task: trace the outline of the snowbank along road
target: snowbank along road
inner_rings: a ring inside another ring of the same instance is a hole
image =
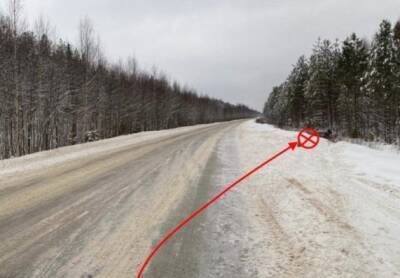
[[[256,124],[252,121],[234,121],[155,132],[149,132],[45,152],[0,162],[0,277],[135,277],[139,266],[155,244],[183,218],[242,174],[281,149],[296,137],[296,133]],[[332,144],[324,140],[312,152],[298,149],[283,156],[244,182],[186,227],[161,249],[150,265],[144,278],[224,277],[400,277],[400,155],[394,151],[376,150],[347,143]]]

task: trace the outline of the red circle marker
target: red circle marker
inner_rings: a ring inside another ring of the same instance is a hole
[[[319,132],[316,129],[312,128],[303,128],[298,135],[298,146],[303,148],[306,149],[312,149],[316,147],[319,144],[320,138]]]

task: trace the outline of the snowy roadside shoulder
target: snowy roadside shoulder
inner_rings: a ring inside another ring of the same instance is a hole
[[[360,145],[344,142],[333,143],[322,138],[319,146],[311,151],[304,150],[300,148],[276,160],[247,180],[240,188],[240,192],[250,207],[246,210],[252,245],[252,256],[243,262],[247,269],[256,269],[260,275],[255,277],[387,277],[400,277],[400,246],[398,242],[400,211],[400,154],[389,149],[379,150]],[[288,142],[295,140],[297,132],[284,130],[268,125],[250,121],[243,124],[240,131],[240,157],[244,168],[249,169],[284,148]]]
[[[346,182],[339,186],[339,190],[342,196],[346,196],[348,203],[347,210],[348,218],[351,219],[354,226],[363,239],[365,248],[369,251],[369,257],[374,257],[376,262],[376,267],[381,273],[379,277],[400,277],[400,246],[399,242],[400,226],[400,154],[393,148],[387,147],[378,149],[356,144],[345,142],[340,142],[332,146],[332,151],[337,152],[336,158],[346,169],[341,178]]]
[[[376,182],[383,183],[390,183],[399,187],[400,190],[400,153],[397,147],[393,145],[383,144],[366,144],[359,142],[350,142],[342,141],[335,143],[330,143],[324,139],[325,143],[320,144],[316,150],[322,147],[323,149],[331,154],[337,154],[333,156],[327,156],[328,161],[336,158],[340,153],[340,159],[356,173],[357,175],[366,177]],[[291,140],[293,140],[297,134],[296,132],[279,129],[267,124],[258,124],[254,122],[248,122],[245,127],[250,133],[260,133],[273,132],[280,136],[284,136]]]
[[[217,122],[212,124],[198,125],[158,131],[152,131],[142,132],[130,135],[125,135],[103,140],[70,146],[62,147],[56,149],[44,151],[20,157],[3,160],[0,160],[0,177],[3,176],[14,175],[23,172],[44,169],[47,167],[57,165],[77,159],[86,158],[90,156],[117,150],[130,145],[142,143],[148,141],[148,140],[161,139],[168,136],[177,135],[196,130],[200,128],[218,124]]]
[[[334,145],[333,149],[342,149],[343,159],[347,164],[353,167],[357,175],[367,177],[372,180],[381,183],[390,183],[396,185],[400,188],[400,153],[396,152],[394,148],[376,149],[361,145],[344,142],[340,142]]]

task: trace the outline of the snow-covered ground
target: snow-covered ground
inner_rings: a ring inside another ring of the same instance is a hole
[[[349,164],[353,166],[358,175],[364,176],[379,183],[391,183],[399,188],[400,184],[400,152],[395,147],[391,148],[387,148],[382,150],[372,149],[365,146],[342,142],[337,144],[338,149],[343,149],[344,154],[342,158]]]
[[[214,254],[222,253],[217,260],[224,261],[224,251],[219,249],[228,240],[238,253],[240,260],[232,265],[227,261],[221,267],[227,273],[239,264],[241,274],[233,277],[400,277],[400,156],[398,152],[371,149],[367,147],[344,142],[332,143],[322,139],[320,145],[312,150],[297,149],[293,152],[289,152],[254,175],[226,196],[214,211],[210,210],[210,218],[220,219],[215,223],[225,236],[215,239]],[[225,140],[225,144],[237,149],[241,167],[232,166],[232,154],[221,153],[219,157],[226,170],[235,168],[236,174],[222,175],[221,179],[227,182],[226,177],[238,176],[285,147],[288,142],[296,139],[296,132],[280,130],[269,125],[263,125],[248,121],[236,130],[235,140]],[[224,277],[221,270],[205,277]],[[227,224],[236,227],[230,231],[226,231]]]
[[[164,235],[162,227],[172,227],[207,198],[220,191],[247,171],[287,146],[288,142],[296,140],[296,132],[282,130],[250,120],[189,127],[124,136],[93,143],[67,147],[0,162],[0,275],[27,277],[80,277],[83,273],[93,274],[97,277],[131,277],[157,241]],[[204,221],[194,221],[186,232],[177,235],[175,244],[171,240],[166,262],[173,276],[168,276],[167,269],[158,269],[163,277],[186,278],[181,269],[192,271],[191,277],[211,278],[226,277],[234,278],[299,277],[400,277],[400,153],[394,149],[379,150],[346,142],[332,143],[322,139],[320,145],[312,150],[297,149],[288,152],[243,182],[206,211]]]

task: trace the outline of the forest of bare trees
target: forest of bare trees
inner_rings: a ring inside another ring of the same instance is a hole
[[[243,105],[232,105],[219,100],[197,95],[195,91],[182,87],[175,82],[171,83],[165,76],[156,71],[149,73],[138,69],[135,59],[131,59],[118,65],[110,65],[102,54],[98,38],[89,19],[84,17],[79,26],[79,44],[75,47],[66,41],[50,39],[50,26],[43,19],[39,19],[35,25],[34,31],[30,31],[24,22],[21,11],[22,7],[20,0],[11,0],[9,4],[9,13],[0,14],[0,159],[18,156],[68,145],[143,131],[165,129],[181,126],[229,120],[254,116],[256,112]]]
[[[366,140],[400,144],[400,21],[393,26],[389,21],[385,20],[380,25],[378,31],[371,42],[359,38],[356,34],[352,34],[341,43],[327,40],[319,40],[314,47],[311,57],[300,57],[286,81],[273,89],[265,105],[264,114],[271,123],[284,127],[292,127],[311,126],[333,130],[340,135],[355,138],[361,138]]]

